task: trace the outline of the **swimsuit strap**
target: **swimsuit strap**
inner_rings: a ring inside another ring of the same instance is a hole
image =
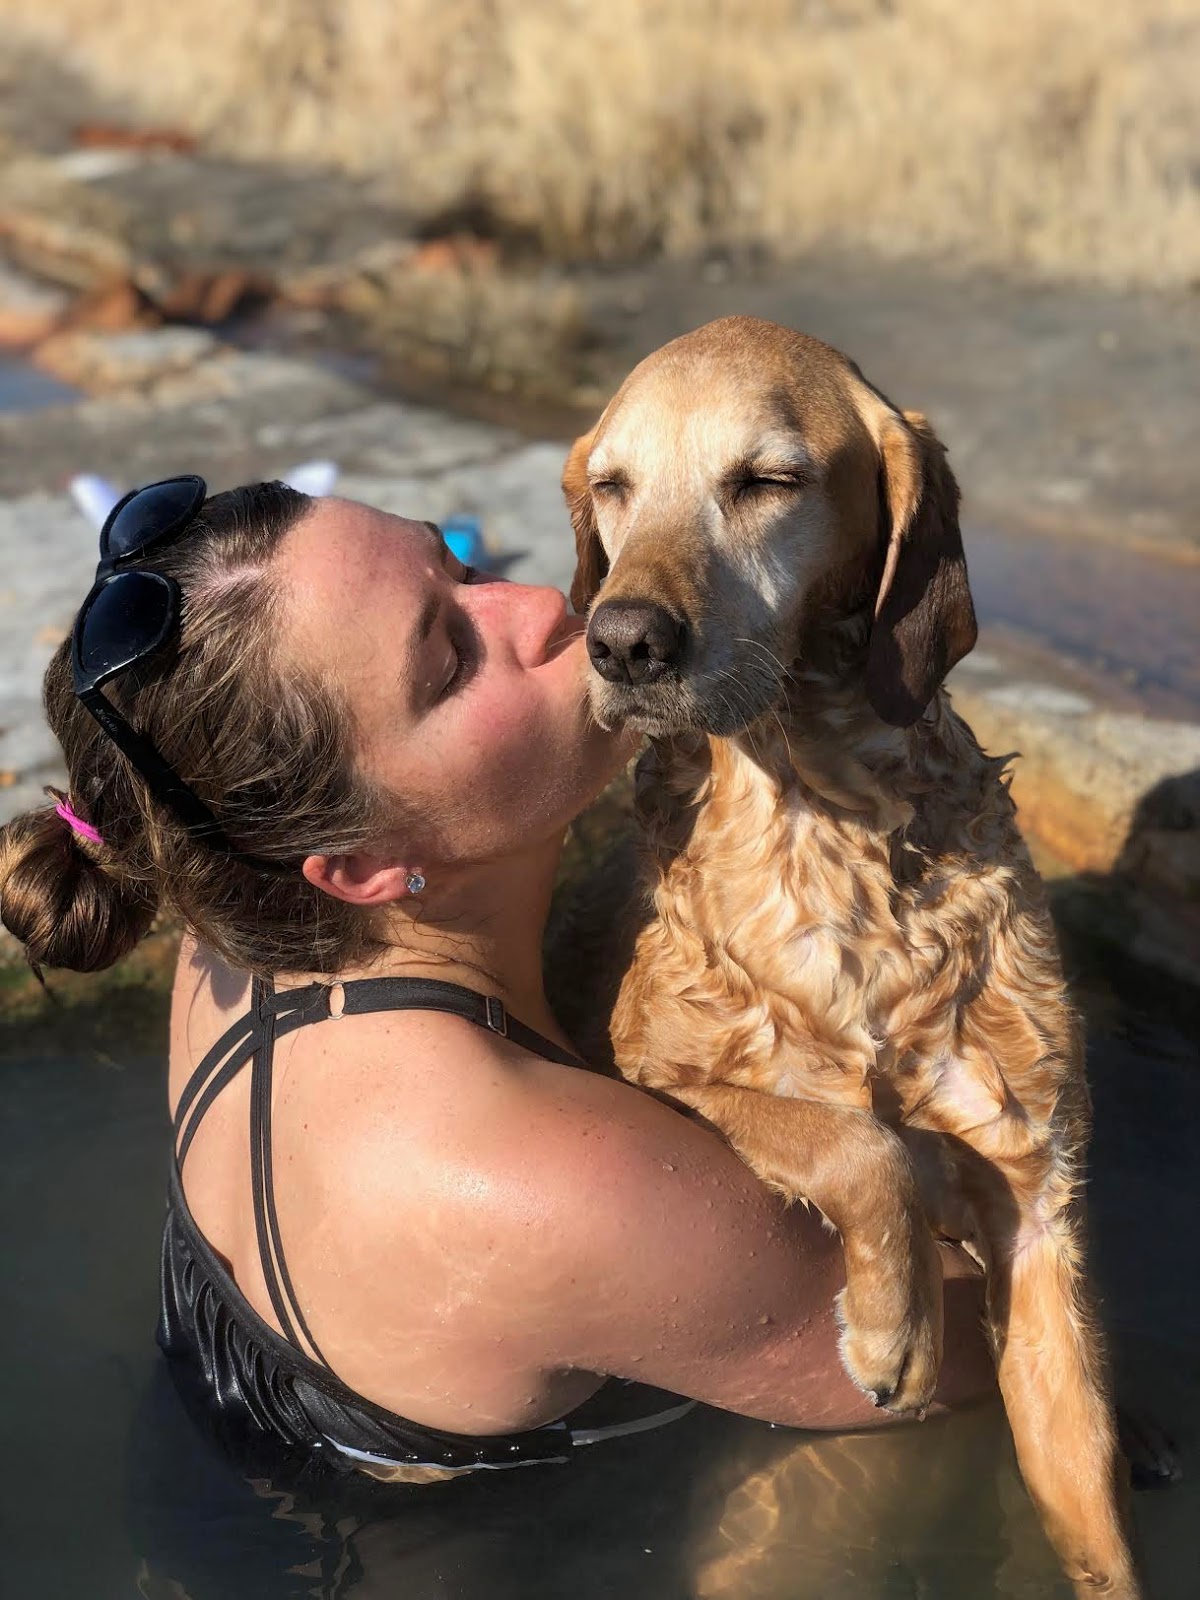
[[[256,1020],[257,1047],[252,1058],[250,1130],[252,1198],[260,1260],[268,1293],[287,1341],[303,1351],[300,1332],[308,1344],[310,1357],[330,1369],[302,1313],[284,1255],[274,1192],[271,1119],[274,1046],[278,1030],[277,1010],[267,1002],[275,998],[272,979],[253,979],[252,1002]]]
[[[361,1014],[370,1012],[415,1009],[437,1011],[455,1015],[508,1039],[522,1048],[560,1065],[583,1067],[584,1061],[510,1015],[498,997],[481,994],[458,984],[429,978],[392,977],[352,981],[341,986],[344,994],[343,1015]]]
[[[177,1175],[204,1116],[223,1089],[251,1062],[250,1142],[252,1199],[261,1266],[271,1302],[285,1337],[293,1346],[331,1371],[309,1328],[299,1304],[285,1258],[274,1192],[271,1113],[274,1046],[277,1039],[307,1024],[340,1016],[399,1010],[434,1010],[463,1018],[559,1065],[584,1066],[582,1061],[510,1015],[500,1000],[443,980],[398,977],[358,980],[334,985],[315,984],[276,993],[271,978],[253,978],[250,1010],[222,1035],[187,1080],[175,1113],[175,1156]],[[341,990],[340,1010],[332,1010],[333,996]]]

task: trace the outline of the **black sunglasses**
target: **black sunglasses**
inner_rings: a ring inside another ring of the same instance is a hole
[[[145,568],[119,570],[121,564],[168,544],[189,527],[207,497],[207,485],[200,476],[184,474],[129,492],[109,513],[99,535],[100,558],[93,585],[76,618],[71,640],[74,694],[144,779],[155,798],[175,815],[191,835],[213,849],[270,875],[294,876],[295,868],[246,854],[233,846],[215,815],[166,762],[148,739],[133,729],[100,691],[102,685],[157,654],[179,631],[183,598],[178,583],[168,576]]]

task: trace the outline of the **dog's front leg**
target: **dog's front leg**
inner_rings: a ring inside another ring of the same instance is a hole
[[[932,1397],[940,1367],[942,1344],[942,1275],[936,1247],[921,1206],[912,1164],[900,1139],[868,1111],[803,1099],[770,1095],[735,1085],[674,1083],[668,1092],[717,1129],[761,1180],[790,1200],[809,1200],[840,1231],[845,1254],[847,1286],[838,1299],[843,1363],[853,1380],[878,1405],[898,1413],[922,1411]]]

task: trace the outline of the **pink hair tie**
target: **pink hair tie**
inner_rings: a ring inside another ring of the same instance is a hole
[[[64,801],[57,801],[54,807],[56,814],[70,826],[75,833],[97,845],[103,845],[103,838],[97,829],[76,815],[68,803]]]

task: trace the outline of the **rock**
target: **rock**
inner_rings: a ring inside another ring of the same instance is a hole
[[[386,281],[410,265],[418,246],[406,236],[376,242],[344,260],[325,262],[286,271],[279,276],[277,286],[282,299],[300,308],[328,309],[343,305],[348,285],[372,281]]]
[[[69,295],[62,289],[36,280],[0,262],[0,348],[17,348],[35,344],[44,339],[59,325],[69,305]]]
[[[132,275],[134,261],[127,237],[127,219],[121,205],[108,195],[66,177],[51,158],[24,154],[0,167],[0,238],[9,257],[24,269],[65,287],[84,290]]]
[[[1012,789],[1023,830],[1041,841],[1064,864],[1077,871],[1109,874],[1134,858],[1146,864],[1156,852],[1143,836],[1154,829],[1155,809],[1146,810],[1146,796],[1200,768],[1200,726],[1108,708],[1077,692],[1013,677],[987,658],[977,666],[969,656],[951,678],[954,707],[968,720],[984,748],[995,754],[1017,750]],[[1166,875],[1178,886],[1180,856],[1189,850],[1196,858],[1189,875],[1200,874],[1200,805],[1171,831],[1171,852],[1177,863]]]
[[[411,264],[414,270],[425,272],[470,271],[491,270],[496,264],[498,253],[496,241],[465,233],[459,233],[428,239],[418,246],[412,255]]]
[[[97,558],[96,536],[67,496],[35,494],[16,501],[0,501],[0,546],[5,552],[5,569],[0,581],[0,768],[10,776],[0,792],[0,822],[41,802],[42,785],[63,780],[62,757],[41,709],[41,679],[54,649],[64,636],[92,578]]]
[[[164,318],[149,296],[128,278],[121,278],[86,291],[75,300],[65,320],[67,326],[103,332],[119,332],[133,329],[158,327]]]
[[[222,348],[212,334],[203,329],[180,327],[107,333],[82,329],[64,331],[41,344],[34,353],[35,364],[52,375],[92,394],[106,394],[129,389],[143,389],[192,369],[212,358]]]
[[[950,680],[955,708],[968,720],[984,748],[995,755],[1014,750],[1012,791],[1021,828],[1039,856],[1048,851],[1057,871],[1071,871],[1051,885],[1057,915],[1082,939],[1110,947],[1188,983],[1200,985],[1200,724],[1156,719],[1103,704],[1073,690],[1028,680],[995,655],[962,662]]]
[[[157,298],[157,308],[167,320],[213,324],[221,323],[235,314],[259,307],[271,299],[275,291],[273,282],[266,274],[237,268],[212,271],[189,270],[181,272]]]

